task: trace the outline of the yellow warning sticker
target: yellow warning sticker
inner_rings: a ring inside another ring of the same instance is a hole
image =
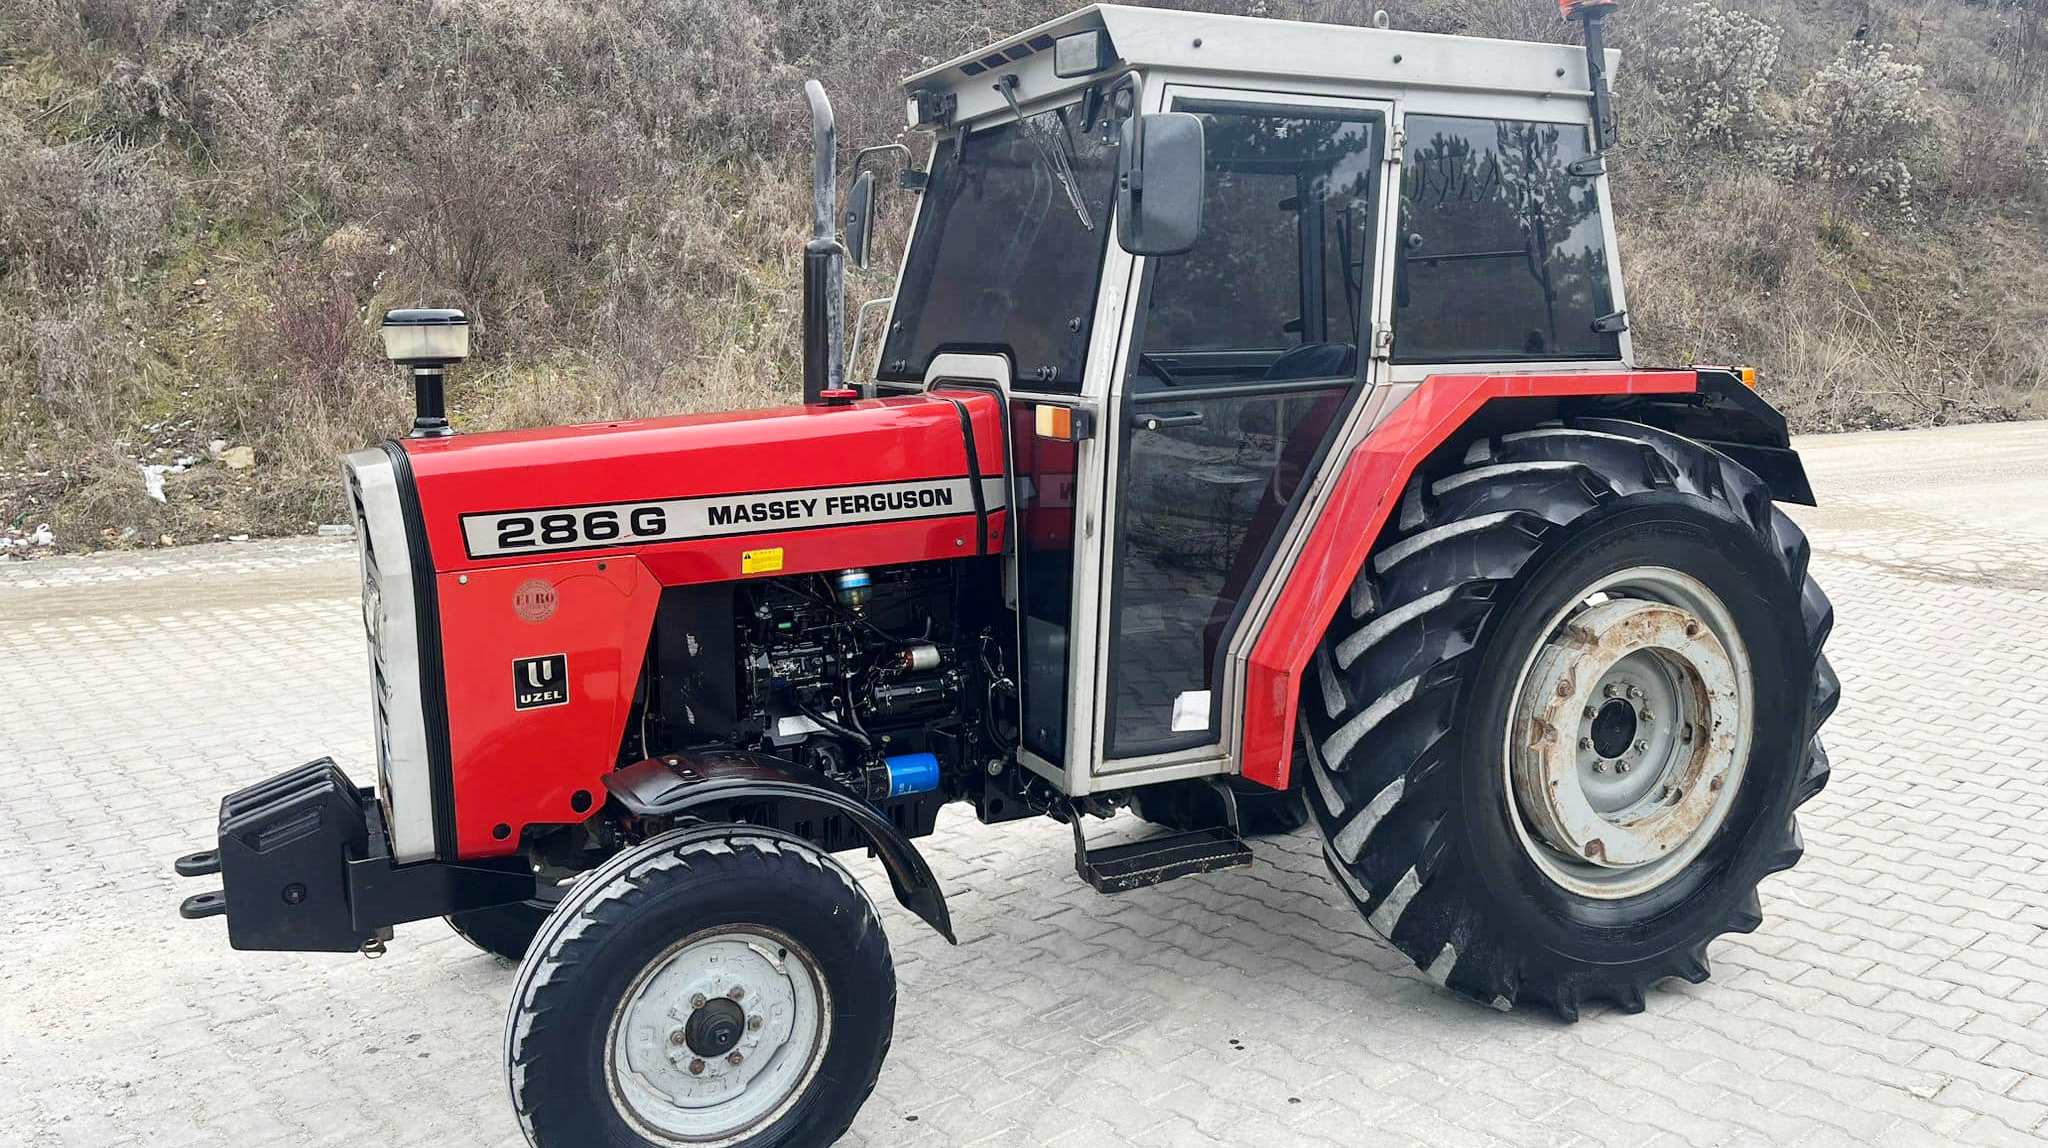
[[[751,550],[742,552],[742,574],[751,574],[773,572],[782,570],[784,566],[784,551],[782,547]]]

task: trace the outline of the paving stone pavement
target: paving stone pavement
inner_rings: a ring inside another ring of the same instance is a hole
[[[1805,863],[1765,883],[1763,928],[1713,946],[1713,981],[1667,986],[1638,1017],[1596,1010],[1571,1027],[1534,1013],[1503,1016],[1447,997],[1373,940],[1329,884],[1310,835],[1257,843],[1258,866],[1102,899],[1075,879],[1066,829],[1046,822],[987,829],[952,811],[924,847],[951,898],[962,945],[949,948],[894,904],[874,863],[848,856],[883,908],[902,983],[896,1044],[879,1086],[846,1143],[873,1146],[2040,1144],[2048,1129],[2048,475],[2048,424],[1809,440],[1805,445],[1825,509],[1805,513],[1840,620],[1831,649],[1847,692],[1830,730],[1834,784],[1804,810]],[[369,751],[355,568],[346,543],[305,540],[0,565],[0,912],[15,949],[0,965],[0,1145],[507,1145],[517,1143],[497,1059],[510,970],[431,922],[401,927],[389,958],[233,953],[220,922],[181,923],[171,857],[207,845],[220,793],[324,753],[365,777]]]

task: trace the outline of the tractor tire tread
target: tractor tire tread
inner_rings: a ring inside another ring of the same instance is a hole
[[[783,832],[740,825],[698,825],[674,829],[615,855],[580,879],[535,937],[531,952],[546,955],[523,962],[514,986],[505,1037],[505,1063],[513,1108],[529,1144],[540,1145],[533,1121],[534,1105],[527,1092],[531,1072],[541,1058],[533,1051],[534,1035],[543,1031],[559,1007],[574,1007],[552,991],[584,958],[581,924],[612,925],[632,918],[660,886],[659,875],[709,861],[760,866],[762,888],[775,888],[807,875],[787,868],[795,863],[815,872],[809,875],[837,883],[859,906],[861,943],[877,946],[887,992],[882,1015],[894,1017],[898,990],[892,960],[875,904],[865,889],[841,863],[807,842]],[[873,1061],[875,1069],[860,1087],[859,1102],[845,1109],[844,1120],[816,1142],[831,1143],[842,1137],[874,1088],[893,1041],[893,1025],[883,1025],[880,1054]]]
[[[1643,492],[1678,493],[1720,504],[1756,532],[1798,591],[1813,662],[1806,751],[1791,804],[1794,810],[1826,786],[1830,766],[1817,732],[1839,702],[1840,686],[1821,649],[1832,626],[1833,608],[1809,575],[1810,547],[1800,528],[1772,502],[1767,486],[1745,468],[1700,443],[1657,428],[1624,420],[1587,417],[1474,440],[1413,476],[1384,532],[1304,677],[1299,714],[1309,807],[1325,831],[1324,862],[1375,932],[1441,985],[1499,1009],[1535,1002],[1572,1021],[1587,1003],[1605,1002],[1631,1013],[1644,1008],[1646,988],[1667,975],[1698,983],[1710,973],[1704,938],[1620,977],[1521,959],[1442,878],[1455,836],[1446,757],[1468,666],[1502,594],[1549,537],[1609,500]],[[1767,873],[1791,867],[1802,851],[1796,820],[1788,816],[1764,851]],[[1717,931],[1750,932],[1763,920],[1753,888]]]

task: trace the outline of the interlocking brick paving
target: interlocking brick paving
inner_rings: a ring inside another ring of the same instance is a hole
[[[1631,1145],[2041,1143],[2048,1108],[2048,522],[2048,425],[1815,439],[1804,444],[1825,508],[1804,512],[1839,619],[1831,651],[1847,692],[1830,730],[1834,784],[1805,810],[1806,862],[1765,884],[1763,929],[1716,943],[1710,983],[1667,986],[1638,1017],[1595,1009],[1573,1027],[1533,1012],[1502,1015],[1449,998],[1373,939],[1330,886],[1311,835],[1257,842],[1258,866],[1102,899],[1075,878],[1067,829],[1048,822],[984,828],[956,809],[923,846],[950,896],[962,944],[950,948],[895,905],[874,862],[845,855],[882,905],[902,982],[896,1044],[877,1091],[847,1141],[859,1145]],[[510,970],[431,922],[401,927],[387,959],[231,952],[221,922],[180,922],[173,856],[208,844],[221,793],[325,753],[365,778],[370,749],[354,562],[347,543],[307,540],[0,565],[0,912],[13,948],[0,966],[0,1143],[35,1145],[494,1145],[518,1143],[497,1060]]]

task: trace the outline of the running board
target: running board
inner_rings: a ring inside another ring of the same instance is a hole
[[[1076,870],[1079,876],[1100,893],[1113,894],[1153,885],[1184,876],[1247,866],[1254,860],[1252,850],[1234,831],[1221,827],[1155,836],[1137,841],[1095,849],[1088,849],[1078,812],[1070,819],[1076,847]]]

